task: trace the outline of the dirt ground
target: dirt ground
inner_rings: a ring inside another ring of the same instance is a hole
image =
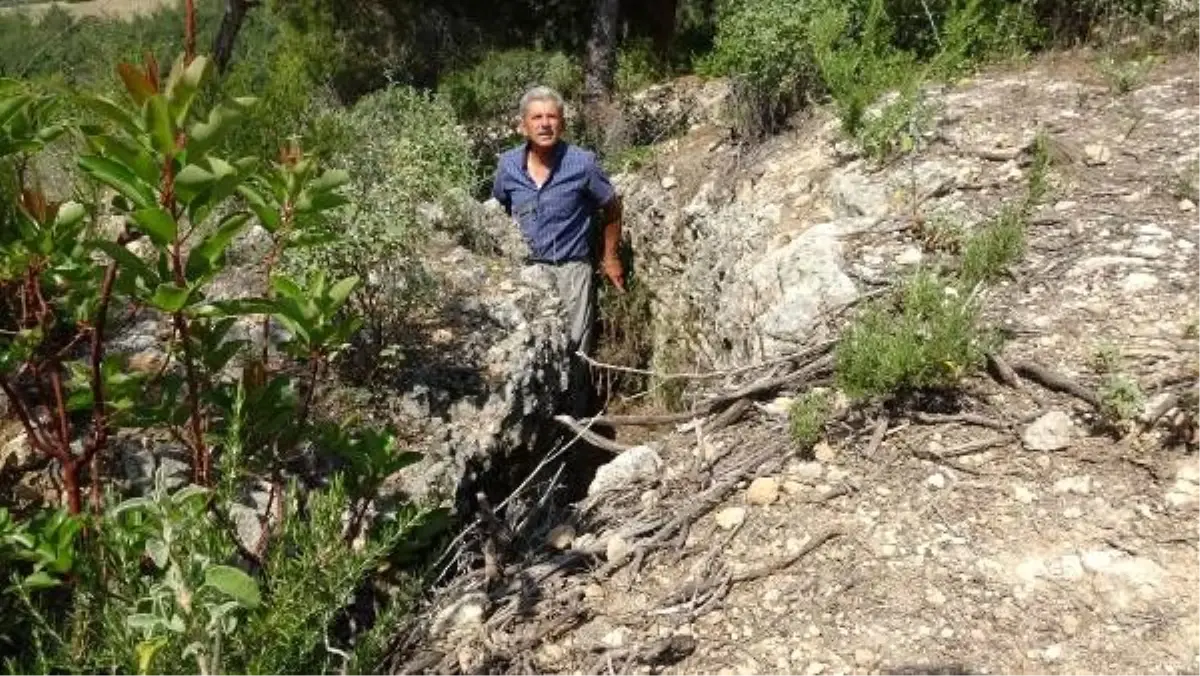
[[[950,400],[852,413],[832,426],[812,457],[799,457],[787,431],[786,400],[755,402],[746,418],[713,434],[689,424],[625,438],[654,445],[663,463],[648,479],[576,506],[542,546],[486,583],[472,572],[449,586],[431,613],[441,620],[422,653],[426,670],[562,673],[1197,673],[1200,669],[1197,472],[1195,399],[1134,434],[1108,429],[1089,403],[1022,378],[1016,389],[981,374]],[[1197,225],[1194,189],[1197,167],[1197,63],[1194,53],[1162,62],[1128,92],[1113,91],[1087,57],[1058,57],[962,83],[942,95],[948,112],[939,125],[963,147],[1013,147],[1040,129],[1056,140],[1050,195],[1032,220],[1026,254],[1009,277],[987,292],[988,316],[1009,336],[1003,355],[1011,363],[1034,361],[1096,392],[1104,379],[1093,366],[1105,346],[1119,346],[1121,372],[1137,381],[1151,407],[1169,395],[1195,395],[1197,376]],[[954,189],[982,211],[1008,195],[978,185],[1004,185],[1018,164],[981,160],[980,170]],[[877,233],[847,248],[848,259],[889,258],[915,243],[911,236],[883,222]],[[1068,419],[1065,448],[1032,451],[1022,438],[1047,412]],[[481,593],[466,621],[444,630],[456,611],[446,601]],[[421,671],[421,660],[394,664],[398,671]]]

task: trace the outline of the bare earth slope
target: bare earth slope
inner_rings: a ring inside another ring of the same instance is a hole
[[[510,565],[482,596],[482,576],[466,575],[443,598],[459,600],[458,612],[443,612],[422,661],[396,665],[406,669],[613,673],[1193,673],[1200,670],[1197,553],[1197,468],[1194,403],[1168,413],[1153,430],[1124,440],[1104,430],[1090,404],[1026,381],[1016,390],[983,376],[970,379],[953,412],[977,416],[946,419],[877,411],[836,424],[814,460],[796,458],[781,405],[756,402],[748,419],[719,431],[663,428],[654,445],[663,463],[628,479],[622,488],[580,505],[571,518],[575,538],[564,555],[545,547]],[[1096,391],[1102,379],[1089,366],[1104,343],[1121,346],[1124,369],[1156,404],[1164,394],[1194,394],[1197,375],[1197,227],[1194,189],[1197,167],[1197,77],[1194,54],[1162,63],[1134,91],[1116,95],[1079,59],[1041,62],[1018,72],[985,75],[937,94],[936,125],[919,157],[880,170],[858,167],[868,187],[928,183],[920,213],[949,209],[974,223],[1020,193],[1027,164],[1018,152],[1040,128],[1053,139],[1052,190],[1030,227],[1028,250],[1007,279],[985,292],[989,317],[1011,334],[1003,353],[1010,362],[1034,360]],[[901,208],[888,207],[885,216],[839,241],[852,277],[889,278],[926,253]],[[775,140],[746,175],[767,183],[804,153],[838,157],[835,126],[821,113],[791,136]],[[1021,441],[1032,423],[1051,411],[1067,418],[1065,449],[1038,452]],[[714,151],[712,144],[684,140],[657,161],[682,175]],[[779,182],[809,192],[810,214],[832,209],[820,178]],[[804,230],[806,220],[784,216],[780,230]],[[889,186],[884,199],[904,201]]]

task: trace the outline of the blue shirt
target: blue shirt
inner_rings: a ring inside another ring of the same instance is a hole
[[[555,149],[554,160],[547,179],[539,190],[526,168],[527,145],[523,144],[501,154],[494,181],[492,195],[517,222],[528,245],[532,259],[553,262],[590,257],[590,228],[592,215],[598,207],[606,205],[615,195],[614,187],[599,165],[593,153],[565,142],[559,142]]]

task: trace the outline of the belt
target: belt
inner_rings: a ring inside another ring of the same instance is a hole
[[[590,257],[585,256],[555,260],[534,258],[532,257],[526,257],[525,262],[527,265],[536,264],[556,266],[560,266],[568,263],[583,262],[590,262]]]

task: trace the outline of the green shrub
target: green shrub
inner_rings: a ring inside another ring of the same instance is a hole
[[[118,100],[88,95],[75,99],[103,123],[77,127],[61,117],[64,99],[24,84],[0,80],[0,167],[28,166],[34,154],[68,130],[84,142],[76,162],[94,190],[114,195],[104,203],[54,202],[27,175],[0,176],[0,384],[35,453],[58,465],[69,516],[46,512],[17,524],[0,514],[0,555],[9,584],[0,598],[7,610],[15,593],[23,621],[5,625],[5,666],[15,671],[102,672],[344,671],[347,642],[330,636],[353,595],[423,513],[401,504],[392,524],[370,523],[365,516],[385,479],[414,461],[387,431],[354,428],[326,415],[318,385],[361,324],[345,304],[359,280],[327,277],[324,270],[294,277],[274,270],[274,255],[311,242],[322,216],[344,204],[345,172],[323,169],[292,144],[278,162],[263,167],[255,158],[222,158],[219,141],[242,117],[250,102],[232,99],[205,106],[198,99],[213,71],[207,57],[181,58],[160,84],[153,65],[123,64],[124,95]],[[192,482],[171,491],[162,465],[150,494],[124,498],[101,464],[117,440],[163,441],[187,457]],[[151,338],[167,364],[153,373],[131,368],[110,335],[110,322],[134,308],[174,327],[171,335]],[[252,267],[261,277],[233,298],[216,296],[213,281],[227,270],[229,249],[255,218],[271,240],[270,253]],[[270,486],[273,522],[255,542],[243,542],[232,523],[239,501],[265,483]],[[327,485],[302,494],[282,477],[295,474],[301,458],[336,467]],[[108,212],[122,224],[119,233],[99,228],[96,215]],[[258,345],[233,328],[248,315],[254,320],[241,326]]]
[[[538,85],[552,87],[568,100],[574,99],[580,92],[582,77],[579,62],[560,52],[519,49],[487,52],[474,67],[447,74],[440,79],[437,92],[447,101],[460,120],[467,122],[490,122],[516,120],[518,98],[529,88]]]
[[[809,16],[804,4],[783,0],[745,0],[726,4],[719,17],[713,50],[700,64],[701,71],[709,74],[730,76],[733,80],[734,123],[744,135],[754,137],[775,131],[791,112],[797,109],[818,84],[817,73],[809,40]]]
[[[805,393],[796,398],[791,405],[788,412],[789,422],[789,430],[792,440],[803,450],[811,449],[821,437],[832,407],[831,397],[827,390],[813,390]]]
[[[615,77],[615,87],[618,94],[633,94],[663,79],[666,72],[654,54],[649,40],[630,40],[621,46],[618,53]]]
[[[1114,424],[1122,424],[1134,420],[1140,413],[1144,404],[1144,396],[1136,381],[1132,378],[1122,373],[1110,373],[1103,382],[1099,390],[1099,395],[1101,402],[1101,412],[1107,421]]]
[[[871,303],[860,312],[844,332],[836,354],[836,378],[839,386],[852,397],[886,396],[909,390],[948,387],[981,365],[994,338],[980,326],[976,299],[961,293],[952,282],[926,269],[906,279],[896,290],[893,297]]]
[[[364,366],[373,364],[395,342],[411,309],[432,291],[431,281],[415,254],[415,247],[427,235],[418,226],[417,209],[424,203],[438,203],[449,193],[467,191],[472,185],[473,170],[467,136],[453,123],[454,113],[444,100],[401,85],[363,97],[353,108],[337,113],[334,119],[345,139],[344,147],[331,158],[332,164],[349,172],[352,180],[346,192],[352,203],[325,224],[328,242],[320,246],[298,252],[287,262],[291,270],[322,269],[335,276],[355,275],[363,282],[350,299],[351,306],[364,317],[366,331],[361,345],[367,352],[356,357]]]
[[[1021,209],[1010,205],[1003,208],[999,214],[981,226],[967,238],[962,248],[959,276],[965,288],[973,288],[976,284],[989,282],[1005,273],[1009,266],[1023,255],[1025,248],[1025,218]]]

